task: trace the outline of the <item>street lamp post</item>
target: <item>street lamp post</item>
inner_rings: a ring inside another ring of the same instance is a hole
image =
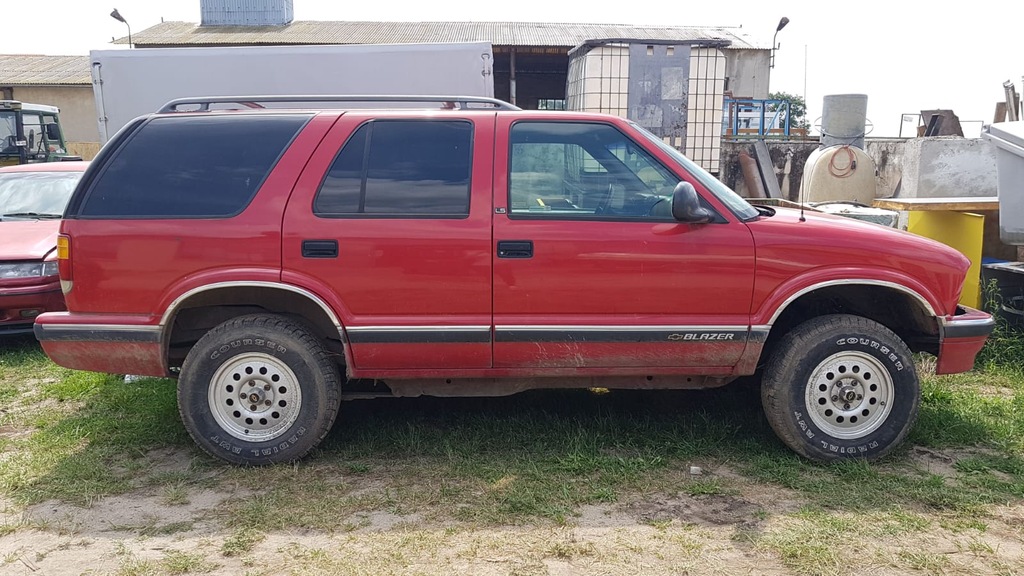
[[[774,68],[775,58],[775,51],[780,48],[776,41],[778,32],[782,30],[790,21],[787,17],[782,17],[779,22],[777,28],[773,37],[772,45],[770,57],[770,68]]]
[[[128,20],[126,20],[124,16],[123,17],[116,7],[112,13],[111,11],[111,17],[123,23],[128,27],[128,48],[134,48],[131,42],[131,25],[128,24]],[[781,30],[781,28],[778,29]]]

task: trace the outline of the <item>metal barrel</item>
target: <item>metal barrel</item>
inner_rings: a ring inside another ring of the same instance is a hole
[[[839,95],[826,95],[824,99],[821,127],[821,142],[824,147],[839,145],[850,145],[863,149],[866,129],[866,117],[868,96],[864,94],[841,94]]]

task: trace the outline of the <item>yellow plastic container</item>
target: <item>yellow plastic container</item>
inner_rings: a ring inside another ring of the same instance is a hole
[[[972,213],[951,211],[909,211],[908,216],[908,231],[926,237],[936,240],[959,251],[971,260],[971,264],[964,282],[960,303],[966,306],[977,308],[981,306],[981,291],[980,278],[984,224],[984,216]]]

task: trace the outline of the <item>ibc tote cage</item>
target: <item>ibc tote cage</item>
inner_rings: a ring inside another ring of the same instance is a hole
[[[570,50],[566,92],[568,110],[608,113],[632,120],[661,138],[713,174],[719,173],[727,62],[722,49],[730,45],[730,41],[722,39],[673,41],[616,38],[587,41]]]

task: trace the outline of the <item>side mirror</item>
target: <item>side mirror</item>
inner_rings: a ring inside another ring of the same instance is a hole
[[[675,188],[672,195],[672,215],[677,221],[692,224],[705,224],[711,222],[713,218],[712,214],[700,205],[700,199],[693,185],[688,182],[682,181]]]
[[[35,134],[34,130],[30,130],[28,136],[27,144],[29,151],[34,151],[35,147]]]
[[[59,124],[52,123],[45,125],[45,129],[46,139],[51,142],[60,142],[61,138],[61,132]]]

